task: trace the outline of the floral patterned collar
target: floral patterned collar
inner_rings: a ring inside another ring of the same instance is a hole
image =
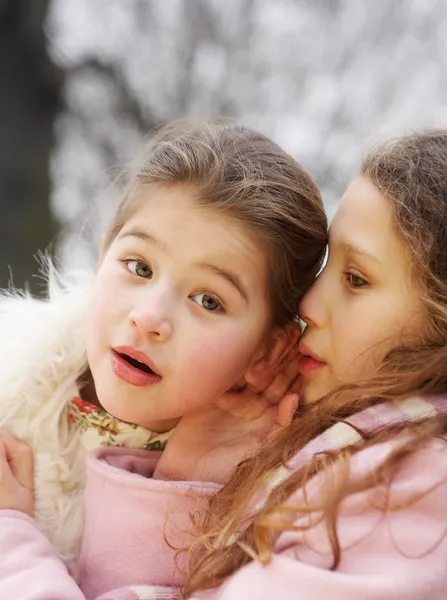
[[[137,449],[158,450],[163,450],[169,438],[171,432],[159,433],[153,432],[137,425],[127,423],[112,416],[103,409],[96,406],[76,396],[70,403],[68,409],[69,422],[75,424],[82,429],[82,442],[85,449],[89,451],[100,446],[119,446]]]

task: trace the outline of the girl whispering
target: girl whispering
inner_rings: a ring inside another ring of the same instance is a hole
[[[298,333],[292,322],[299,302],[320,267],[326,241],[326,219],[319,191],[309,175],[288,155],[262,134],[229,122],[176,122],[160,130],[149,142],[135,166],[111,224],[103,236],[99,269],[91,283],[89,275],[69,286],[52,274],[48,301],[5,294],[0,303],[0,377],[2,381],[0,404],[0,427],[31,445],[35,458],[35,519],[68,565],[75,566],[83,527],[82,504],[87,449],[115,446],[160,450],[181,418],[253,384],[236,397],[241,407],[248,396],[264,413],[266,420],[289,421],[297,403],[293,393],[278,407],[272,404],[278,393],[266,384],[281,369],[290,383],[296,370],[288,353]]]
[[[442,600],[447,586],[447,253],[447,132],[437,131],[405,136],[376,149],[365,158],[360,176],[347,188],[330,228],[327,264],[301,303],[300,314],[307,327],[300,342],[301,414],[273,443],[240,466],[227,486],[211,500],[195,551],[196,559],[184,592],[187,597],[201,597],[200,590],[211,590],[206,598],[232,599],[243,596],[262,599],[277,593],[281,598],[401,600]]]

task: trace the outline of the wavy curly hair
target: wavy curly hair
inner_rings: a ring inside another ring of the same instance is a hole
[[[197,591],[218,586],[230,575],[252,560],[268,563],[272,557],[275,540],[282,531],[292,531],[297,518],[315,513],[319,517],[312,522],[325,522],[331,544],[334,569],[339,563],[342,551],[337,534],[337,513],[340,502],[350,494],[381,484],[389,486],[395,474],[409,457],[437,434],[444,438],[447,431],[447,420],[439,418],[410,426],[411,434],[408,441],[390,454],[378,469],[353,482],[349,475],[349,459],[359,446],[333,453],[317,455],[302,469],[292,473],[288,479],[271,493],[263,506],[253,515],[233,542],[230,536],[237,532],[250,501],[272,472],[328,427],[358,411],[385,400],[399,400],[414,394],[439,394],[447,392],[447,131],[431,131],[395,139],[371,152],[364,161],[360,174],[373,183],[392,207],[396,232],[410,252],[414,274],[421,285],[426,312],[425,322],[420,322],[425,338],[412,347],[395,348],[387,355],[377,372],[368,379],[333,391],[312,405],[302,409],[297,419],[270,445],[238,466],[229,482],[210,502],[203,521],[194,523],[200,534],[195,545],[190,549],[191,567],[184,591],[185,598]],[[325,487],[326,494],[316,507],[310,501],[297,506],[284,506],[284,502],[299,488],[305,489],[307,483],[318,472],[329,473],[335,461],[339,466],[337,478]],[[373,445],[396,436],[399,430],[391,429],[364,441],[361,447]]]

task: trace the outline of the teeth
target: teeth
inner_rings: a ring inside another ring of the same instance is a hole
[[[150,374],[154,374],[154,372],[145,364],[125,354],[122,354],[122,356],[128,363],[142,371],[143,371]]]

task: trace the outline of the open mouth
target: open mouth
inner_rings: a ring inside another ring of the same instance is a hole
[[[146,387],[151,386],[160,382],[162,378],[161,374],[154,370],[158,368],[149,358],[145,353],[130,346],[122,346],[120,347],[111,349],[111,365],[113,373],[119,378],[125,382],[136,387]]]
[[[119,353],[119,354],[123,360],[124,360],[135,368],[136,368],[146,373],[155,375],[156,373],[147,365],[123,353]]]

